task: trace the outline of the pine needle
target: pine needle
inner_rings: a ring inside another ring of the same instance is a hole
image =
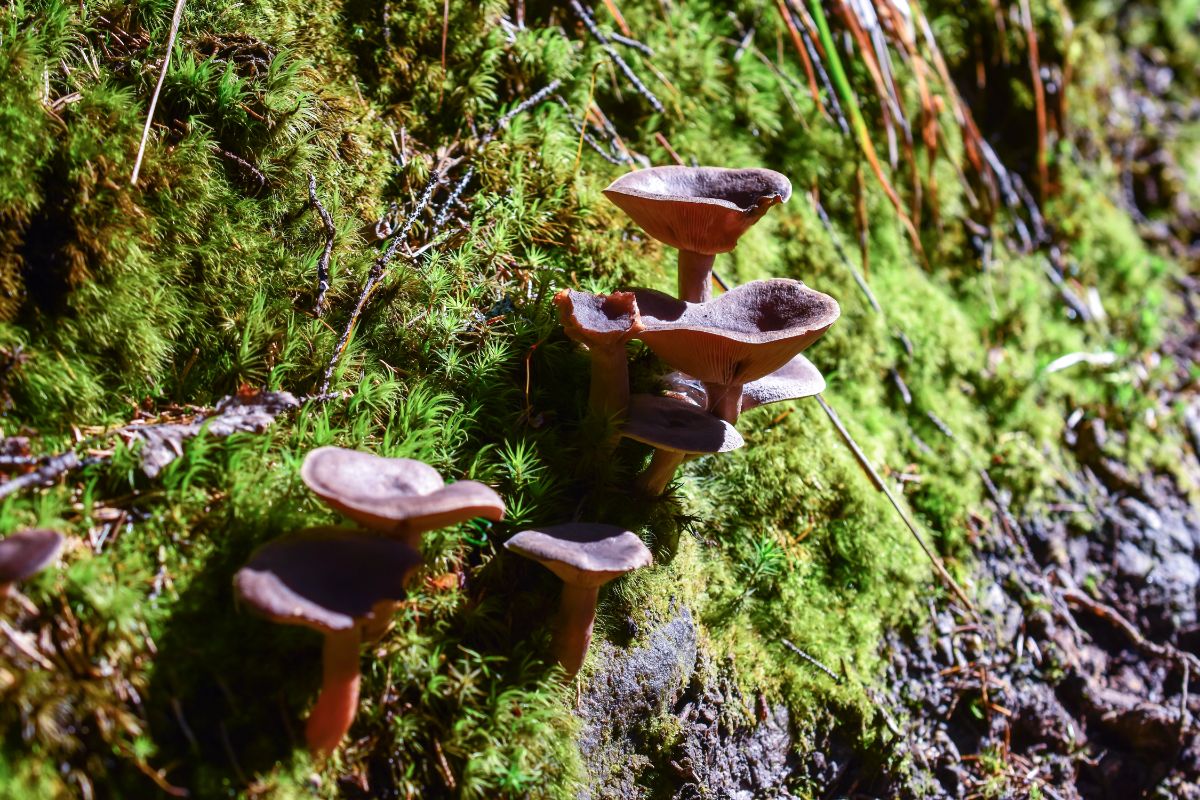
[[[131,179],[131,185],[136,185],[156,107],[170,62],[171,56],[183,13],[185,0],[177,0],[175,7],[163,62],[156,88],[152,96]]]

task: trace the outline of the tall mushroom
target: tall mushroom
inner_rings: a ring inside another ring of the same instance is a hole
[[[299,625],[324,633],[322,689],[306,723],[306,741],[311,751],[322,754],[332,753],[348,731],[357,711],[360,683],[359,649],[362,627],[373,620],[378,604],[404,600],[407,575],[421,562],[419,554],[401,541],[331,527],[310,529],[268,543],[256,551],[234,578],[235,595],[256,612],[277,623]]]
[[[559,609],[554,625],[553,652],[569,676],[574,676],[583,665],[591,640],[599,588],[615,578],[652,563],[651,552],[634,533],[616,526],[594,523],[567,523],[526,530],[516,534],[505,543],[506,548],[519,555],[539,562],[562,580],[563,586]]]
[[[607,295],[600,295],[571,290],[561,290],[554,298],[565,333],[571,339],[587,346],[591,364],[591,377],[589,391],[589,409],[608,418],[623,415],[629,398],[629,380],[625,345],[642,327],[634,294],[627,292],[617,292]]]
[[[821,336],[837,319],[841,311],[835,299],[791,279],[770,279],[746,283],[707,303],[697,304],[675,299],[661,292],[644,289],[634,290],[645,328],[638,335],[665,363],[705,383],[709,410],[732,424],[739,417],[743,386],[782,367]]]
[[[494,521],[503,518],[505,507],[502,499],[490,487],[475,481],[465,480],[446,485],[436,470],[420,461],[402,458],[387,458],[364,452],[329,446],[314,449],[306,456],[300,474],[307,487],[329,505],[365,527],[399,538],[416,550],[422,533],[481,516]]]
[[[55,559],[61,550],[64,540],[62,534],[56,531],[47,529],[30,529],[14,533],[0,540],[0,598],[7,596],[12,590],[13,584],[24,580],[39,572]]]
[[[678,250],[678,290],[680,299],[696,303],[707,302],[711,297],[711,275],[715,255],[733,250],[741,236],[774,205],[786,201],[791,196],[791,184],[784,175],[767,169],[731,169],[715,167],[664,166],[635,171],[620,177],[604,190],[604,194],[627,214],[650,236]]]
[[[651,496],[661,495],[685,457],[690,455],[726,452],[739,448],[745,441],[732,425],[687,402],[670,397],[647,395],[636,395],[631,398],[628,418],[622,429],[622,436],[653,446],[655,451],[650,464],[637,479],[637,487]]]

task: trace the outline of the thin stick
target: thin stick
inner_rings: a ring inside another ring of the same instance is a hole
[[[42,466],[31,472],[14,478],[0,485],[0,500],[28,487],[50,484],[64,474],[85,465],[72,450],[50,457]]]
[[[131,185],[136,185],[157,103],[168,69],[174,44],[181,21],[185,0],[177,0],[173,16],[162,67],[156,87],[152,96],[131,179]]]
[[[787,639],[785,638],[780,640],[784,646],[803,659],[819,669],[832,679],[836,683],[841,683],[840,677],[824,664],[804,651]]]
[[[444,71],[446,67],[446,54],[448,35],[449,22],[450,0],[444,0],[443,11],[443,23],[441,43],[441,66]]]
[[[315,316],[320,317],[323,311],[326,294],[329,288],[330,273],[329,268],[336,235],[336,229],[329,213],[321,203],[316,194],[316,184],[314,174],[309,174],[309,193],[310,201],[320,217],[325,230],[326,238],[324,249],[317,266],[317,293],[314,310]]]
[[[819,393],[816,398],[834,426],[876,488],[884,494],[910,531],[940,577],[978,620],[978,613],[970,599],[949,573],[940,558],[929,548],[919,530],[887,486],[843,424],[834,410]]]

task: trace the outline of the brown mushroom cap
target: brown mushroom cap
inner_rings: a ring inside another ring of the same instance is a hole
[[[626,421],[622,427],[622,436],[665,450],[680,453],[713,453],[726,452],[742,447],[745,440],[731,424],[690,403],[670,397],[642,394],[631,397]]]
[[[628,572],[652,564],[651,552],[635,533],[616,526],[594,523],[567,523],[536,528],[517,533],[504,544],[506,548],[524,557],[537,561],[552,571],[565,583],[573,586],[598,587]]]
[[[608,295],[601,295],[567,289],[557,293],[554,298],[564,330],[568,337],[590,347],[622,344],[627,341],[642,328],[635,296],[632,292],[614,292]]]
[[[760,379],[745,384],[742,393],[742,412],[762,405],[814,396],[824,391],[826,387],[825,379],[819,370],[802,354],[795,357],[781,368]]]
[[[840,307],[833,298],[792,279],[768,279],[744,284],[707,303],[693,304],[653,290],[634,289],[645,329],[637,335],[666,363],[706,383],[729,385],[749,382],[765,376],[784,365],[819,338],[840,316]]]
[[[398,601],[406,598],[405,581],[409,572],[421,563],[420,555],[406,544],[396,540],[334,527],[310,529],[272,541],[258,549],[234,578],[236,596],[258,613],[277,623],[302,625],[325,633],[350,630],[373,616],[373,608],[381,601]]]
[[[740,237],[774,205],[785,201],[791,196],[791,184],[783,174],[766,169],[731,169],[715,167],[664,166],[639,170],[620,177],[604,190],[605,195],[632,218],[650,236],[680,250],[710,255],[732,251]]]
[[[363,525],[382,532],[391,532],[401,528],[410,535],[450,525],[476,517],[498,520],[503,518],[505,504],[493,489],[481,483],[466,480],[446,485],[437,471],[420,461],[380,457],[370,453],[335,447],[322,447],[309,452],[300,471],[305,484],[328,504]]]
[[[61,533],[47,529],[30,529],[14,533],[0,540],[0,585],[8,584],[24,580],[39,572],[56,558],[61,549],[64,539]]]

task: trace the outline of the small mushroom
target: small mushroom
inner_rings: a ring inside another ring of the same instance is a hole
[[[62,534],[56,531],[47,529],[30,529],[14,533],[0,540],[0,597],[5,597],[11,592],[13,584],[24,580],[39,572],[55,559],[61,550],[64,540]]]
[[[715,255],[733,250],[741,236],[774,205],[786,201],[791,195],[791,183],[780,173],[765,169],[731,169],[715,167],[664,166],[635,171],[620,177],[604,190],[604,194],[627,214],[650,236],[679,250],[678,283],[680,299],[696,303],[707,302],[711,297],[711,274]]]
[[[446,485],[437,471],[420,461],[402,458],[387,458],[364,452],[329,446],[314,449],[306,457],[301,470],[301,476],[306,485],[326,503],[366,527],[401,539],[415,549],[419,547],[422,533],[477,517],[483,517],[495,521],[503,518],[505,507],[502,499],[490,487],[475,481],[465,480]]]
[[[562,290],[554,298],[566,336],[587,346],[591,363],[591,376],[589,392],[589,409],[608,418],[623,415],[629,398],[629,380],[625,345],[642,327],[634,294],[627,292],[615,292],[606,296],[571,290]]]
[[[732,425],[690,403],[670,397],[650,395],[636,395],[631,398],[628,418],[622,429],[622,436],[653,446],[656,450],[650,464],[637,478],[636,485],[644,492],[653,496],[661,495],[684,459],[690,455],[727,452],[742,447],[745,441]]]
[[[744,284],[707,303],[697,304],[675,299],[661,292],[645,289],[634,290],[645,328],[638,335],[665,363],[705,383],[709,410],[732,424],[739,416],[744,384],[764,377],[782,367],[821,336],[837,319],[841,311],[835,299],[791,279],[768,279]]]
[[[560,605],[554,625],[553,652],[569,676],[574,676],[583,665],[591,640],[599,587],[626,573],[652,563],[651,553],[635,533],[616,526],[594,523],[567,523],[526,530],[516,534],[504,544],[507,549],[524,557],[537,561],[557,575],[563,582]]]
[[[826,387],[825,379],[819,370],[801,353],[779,369],[760,379],[746,383],[743,388],[741,410],[745,411],[764,405],[814,396],[824,391]]]
[[[803,354],[795,357],[781,368],[760,379],[746,383],[743,387],[741,405],[742,412],[764,405],[815,396],[826,389],[825,377]],[[680,371],[674,371],[663,376],[661,380],[667,396],[703,408],[708,408],[708,395],[703,383]]]
[[[421,561],[417,552],[401,541],[337,528],[314,528],[272,541],[257,550],[233,579],[236,596],[255,611],[274,622],[308,627],[324,634],[322,689],[306,723],[306,742],[313,752],[327,754],[333,752],[349,729],[357,709],[360,681],[359,650],[363,625],[372,621],[380,603],[391,604],[405,598],[406,577]]]

